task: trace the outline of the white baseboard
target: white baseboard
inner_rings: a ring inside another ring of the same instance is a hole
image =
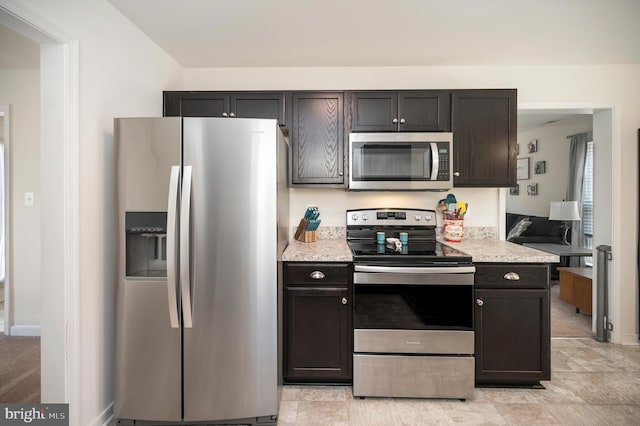
[[[91,426],[108,426],[112,424],[113,420],[113,403],[110,403],[100,415],[92,422],[91,421]]]
[[[41,331],[40,326],[20,325],[15,325],[10,327],[10,336],[41,336]]]
[[[621,344],[624,345],[639,345],[640,343],[638,339],[638,335],[634,333],[630,334],[622,335],[622,339]]]

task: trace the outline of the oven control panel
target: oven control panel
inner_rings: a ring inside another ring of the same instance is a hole
[[[383,209],[355,209],[346,211],[346,218],[347,226],[415,226],[436,227],[436,214],[434,210],[412,209],[405,209],[385,208]]]

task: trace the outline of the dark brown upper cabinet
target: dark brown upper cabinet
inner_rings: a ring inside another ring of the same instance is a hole
[[[294,92],[292,96],[292,113],[290,141],[291,147],[290,166],[289,170],[291,185],[309,186],[320,185],[327,187],[344,187],[344,123],[343,92]]]
[[[277,119],[281,126],[287,126],[286,101],[286,94],[282,92],[221,92],[199,91],[164,91],[164,116],[203,117],[227,117]]]
[[[351,132],[392,132],[451,131],[451,92],[427,90],[423,91],[385,91],[351,92]]]
[[[454,157],[453,166],[455,187],[513,187],[516,183],[517,137],[517,91],[513,89],[498,89],[494,90],[466,90],[452,91],[452,126],[454,145]]]

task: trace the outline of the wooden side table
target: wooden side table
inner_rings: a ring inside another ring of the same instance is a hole
[[[576,307],[576,313],[582,312],[590,315],[592,312],[592,268],[580,267],[559,267],[560,287],[560,293],[559,298],[564,301]]]

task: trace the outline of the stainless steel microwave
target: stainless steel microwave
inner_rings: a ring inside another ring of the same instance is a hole
[[[396,190],[400,191],[423,190],[449,190],[453,185],[452,165],[453,155],[453,135],[449,132],[408,133],[349,133],[349,190]]]

